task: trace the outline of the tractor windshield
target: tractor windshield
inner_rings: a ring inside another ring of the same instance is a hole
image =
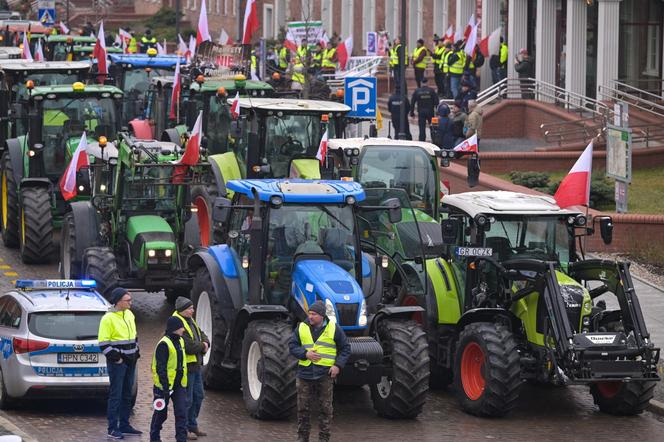
[[[67,84],[71,84],[79,80],[79,74],[75,72],[74,73],[58,72],[43,72],[41,73],[31,73],[23,80],[19,79],[12,89],[15,94],[16,99],[20,101],[27,100],[29,95],[25,84],[28,80],[32,80],[35,86],[50,86]]]
[[[358,169],[358,181],[366,188],[384,187],[389,188],[399,188],[404,190],[413,208],[424,212],[431,216],[434,216],[434,208],[437,201],[435,164],[423,149],[416,147],[404,147],[400,145],[398,149],[386,146],[366,146],[363,152]]]
[[[312,157],[316,155],[324,130],[321,124],[321,113],[314,114],[302,114],[270,115],[265,118],[265,156],[271,166],[274,177],[288,177],[288,165],[290,160],[296,156],[303,155]],[[328,138],[336,137],[334,117],[330,117],[328,128]]]
[[[172,177],[174,168],[165,166],[154,165],[150,166],[139,166],[134,170],[127,168],[124,169],[123,176],[122,209],[127,211],[148,212],[160,211],[158,212],[174,211],[176,207],[177,186],[173,182]]]
[[[206,136],[208,140],[208,151],[212,154],[223,153],[228,151],[232,148],[236,153],[239,158],[246,159],[246,141],[242,138],[232,140],[232,144],[229,138],[231,119],[229,107],[222,99],[215,95],[209,98],[209,111],[207,117],[207,129]]]
[[[153,69],[149,72],[142,68],[140,69],[128,69],[124,70],[123,90],[125,91],[125,96],[123,104],[123,113],[124,121],[129,121],[142,115],[143,112],[145,96],[149,88],[151,76],[165,76],[169,75],[169,70]]]
[[[557,261],[561,263],[568,263],[570,259],[570,242],[574,240],[569,233],[565,218],[541,216],[542,215],[508,218],[498,217],[495,222],[491,224],[491,229],[485,235],[484,246],[493,248],[493,256],[502,261],[514,258],[528,258]]]

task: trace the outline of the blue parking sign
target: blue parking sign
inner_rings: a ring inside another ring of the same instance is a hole
[[[344,91],[344,98],[345,104],[349,106],[351,110],[348,114],[349,117],[364,118],[375,118],[377,107],[377,81],[375,77],[355,77],[351,78],[345,78]]]

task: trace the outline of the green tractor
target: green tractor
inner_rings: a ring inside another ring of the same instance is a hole
[[[27,263],[40,263],[50,261],[56,249],[53,239],[53,229],[60,227],[68,203],[62,198],[58,184],[73,154],[77,148],[83,133],[87,133],[88,155],[93,163],[98,159],[102,162],[116,155],[113,148],[106,149],[106,139],[113,140],[119,127],[119,115],[123,92],[113,86],[88,86],[77,82],[71,85],[28,87],[27,100],[20,104],[22,108],[20,115],[27,115],[27,125],[19,136],[7,139],[3,146],[0,167],[1,233],[4,244],[9,247],[19,247],[22,260]],[[80,170],[78,178],[78,198],[87,199],[91,193],[89,171]]]
[[[191,277],[186,265],[186,258],[194,249],[186,245],[195,243],[196,239],[188,239],[187,222],[192,218],[191,186],[200,185],[207,176],[204,172],[204,162],[190,168],[173,163],[182,155],[182,149],[174,143],[151,140],[137,140],[122,132],[119,138],[117,163],[114,168],[115,175],[111,193],[97,192],[91,200],[71,203],[71,211],[67,213],[61,236],[61,275],[68,278],[87,278],[96,280],[101,293],[106,296],[117,286],[154,292],[165,290],[168,301],[174,301],[178,295],[186,295],[191,287]]]
[[[509,412],[516,404],[523,381],[563,385],[572,384],[589,385],[591,393],[600,410],[611,414],[630,415],[642,412],[652,397],[657,375],[658,350],[651,341],[630,275],[628,263],[585,258],[581,247],[583,236],[594,234],[597,223],[604,243],[611,243],[613,222],[606,216],[595,217],[590,226],[584,213],[560,209],[552,198],[501,191],[488,191],[449,195],[442,200],[446,218],[441,224],[446,251],[437,263],[444,272],[445,291],[429,299],[428,333],[435,334],[431,351],[435,368],[431,373],[447,384],[454,381],[462,408],[469,413],[481,416],[500,416]]]
[[[44,55],[47,60],[52,61],[75,61],[74,52],[74,48],[81,47],[88,47],[93,48],[96,42],[96,37],[73,35],[48,35],[44,47]]]

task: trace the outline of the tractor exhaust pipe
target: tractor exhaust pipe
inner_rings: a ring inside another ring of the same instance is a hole
[[[261,235],[262,235],[262,218],[260,213],[261,205],[260,199],[256,189],[251,189],[254,196],[254,209],[251,221],[250,232],[250,253],[248,278],[249,300],[249,305],[254,305],[261,304],[261,294],[262,290],[261,285],[262,275],[260,261],[263,255],[262,249],[263,247]]]

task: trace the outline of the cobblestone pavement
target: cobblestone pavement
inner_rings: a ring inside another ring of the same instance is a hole
[[[401,441],[490,440],[530,441],[537,440],[628,440],[636,437],[643,442],[661,440],[664,433],[664,419],[647,412],[638,417],[614,417],[600,413],[594,405],[586,387],[539,387],[525,385],[517,409],[508,417],[500,419],[483,419],[470,416],[460,411],[452,391],[434,391],[430,393],[423,413],[418,419],[410,421],[391,421],[377,417],[373,411],[368,389],[339,390],[335,392],[335,418],[333,422],[333,440]],[[51,442],[66,441],[105,441],[105,403],[97,399],[64,401],[45,401],[25,403],[12,410],[0,412],[2,416],[38,440]],[[200,425],[210,436],[200,439],[212,441],[286,441],[295,439],[295,420],[276,422],[257,421],[247,416],[240,392],[222,393],[208,391],[201,414]],[[160,294],[135,293],[134,297],[142,355],[139,365],[139,396],[131,424],[147,433],[151,414],[151,383],[149,369],[153,348],[162,332],[165,321],[171,310]],[[0,291],[10,288],[9,278],[56,277],[56,266],[24,266],[16,262],[14,252],[0,247],[0,258],[16,275],[0,276]],[[662,317],[657,311],[664,306],[664,295],[656,290],[649,294],[640,294],[647,321],[655,337],[664,340]],[[162,436],[164,441],[174,440],[172,416],[167,422]],[[144,436],[127,440],[149,440]]]

